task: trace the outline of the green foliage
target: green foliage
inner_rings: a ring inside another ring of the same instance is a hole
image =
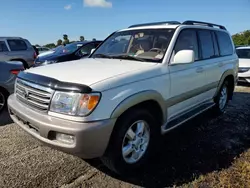
[[[58,46],[62,45],[62,41],[63,42],[60,38],[57,42],[57,46]]]
[[[69,39],[67,39],[63,41],[63,44],[69,44],[70,43]]]
[[[232,38],[234,42],[235,45],[250,45],[250,30],[246,30],[246,31],[239,33],[236,34],[232,36]]]
[[[85,39],[85,37],[84,36],[80,36],[80,41],[84,41]]]
[[[55,48],[57,46],[53,43],[50,43],[43,46],[50,48]]]

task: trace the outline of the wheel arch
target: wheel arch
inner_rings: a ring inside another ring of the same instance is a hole
[[[148,91],[143,91],[132,95],[128,97],[119,103],[113,111],[111,115],[111,118],[118,118],[127,111],[133,108],[144,107],[142,108],[153,107],[148,110],[156,115],[157,115],[158,118],[162,118],[160,119],[160,123],[163,123],[166,118],[165,116],[166,112],[164,105],[164,100],[161,95],[161,94],[156,91],[150,90],[146,90]]]
[[[215,94],[216,97],[221,87],[225,80],[228,80],[229,84],[229,99],[231,100],[233,96],[233,92],[236,84],[236,80],[234,75],[234,71],[232,70],[228,70],[224,72],[221,78],[217,87],[217,90]]]
[[[11,61],[19,61],[23,63],[24,68],[28,68],[30,66],[28,64],[24,59],[20,58],[15,58],[10,60]]]

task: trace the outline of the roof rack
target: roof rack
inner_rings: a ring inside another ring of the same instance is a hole
[[[198,21],[188,20],[184,22],[181,24],[186,25],[204,25],[210,27],[219,27],[221,29],[226,30],[226,28],[224,26],[211,23]]]
[[[165,21],[163,22],[154,22],[150,23],[138,24],[129,26],[128,28],[138,27],[145,26],[160,25],[177,25],[182,24],[180,22],[176,21]]]

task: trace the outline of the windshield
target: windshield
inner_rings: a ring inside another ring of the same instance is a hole
[[[56,49],[56,53],[71,53],[75,52],[78,48],[82,46],[84,44],[78,43],[70,43],[72,44],[68,44],[65,46],[60,46],[60,48]]]
[[[250,59],[250,49],[237,49],[236,52],[239,58]]]
[[[153,62],[162,62],[162,60],[174,33],[174,29],[141,29],[139,30],[131,30],[116,32],[103,43],[95,52],[91,57],[94,58],[119,58],[133,60],[137,60]]]

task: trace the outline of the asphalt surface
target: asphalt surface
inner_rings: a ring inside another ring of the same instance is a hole
[[[228,108],[227,113],[219,117],[214,117],[211,112],[207,112],[168,134],[164,138],[163,144],[160,147],[162,151],[156,156],[156,160],[150,162],[143,173],[132,177],[118,177],[107,169],[97,160],[92,160],[87,162],[79,158],[48,148],[21,130],[18,126],[11,122],[7,112],[0,114],[0,187],[13,188],[23,187],[27,188],[44,187],[48,188],[53,187],[63,187],[67,188],[86,187],[135,187],[139,186],[148,187],[167,187],[175,185],[180,186],[184,183],[190,182],[200,175],[225,168],[229,166],[235,157],[245,150],[250,147],[250,86],[241,86],[237,88],[234,99],[230,104]]]

